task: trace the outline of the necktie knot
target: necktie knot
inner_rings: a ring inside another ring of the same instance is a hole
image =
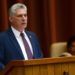
[[[20,36],[23,37],[24,37],[24,33],[20,33]]]

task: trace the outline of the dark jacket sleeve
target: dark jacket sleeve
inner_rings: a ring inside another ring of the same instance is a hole
[[[0,70],[4,69],[4,59],[5,61],[4,56],[4,52],[3,41],[4,41],[2,36],[0,34]]]

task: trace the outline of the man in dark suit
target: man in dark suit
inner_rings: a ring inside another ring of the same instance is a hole
[[[9,15],[9,20],[11,24],[10,28],[6,31],[1,33],[0,34],[0,69],[3,69],[7,63],[8,64],[10,61],[15,60],[28,60],[28,56],[26,52],[26,48],[25,48],[21,35],[20,37],[20,33],[23,33],[24,35],[24,37],[27,41],[29,45],[30,50],[33,57],[33,58],[30,59],[34,59],[41,58],[43,57],[40,47],[38,40],[36,36],[33,32],[30,32],[26,30],[27,24],[27,7],[23,4],[21,3],[17,3],[15,4],[10,8]]]

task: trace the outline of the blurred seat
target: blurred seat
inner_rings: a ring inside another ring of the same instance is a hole
[[[59,57],[62,53],[67,51],[67,46],[66,48],[67,44],[66,42],[55,42],[57,43],[53,43],[50,47],[51,58],[52,57]]]

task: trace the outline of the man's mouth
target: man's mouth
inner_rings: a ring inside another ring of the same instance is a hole
[[[27,23],[22,23],[23,25]]]

